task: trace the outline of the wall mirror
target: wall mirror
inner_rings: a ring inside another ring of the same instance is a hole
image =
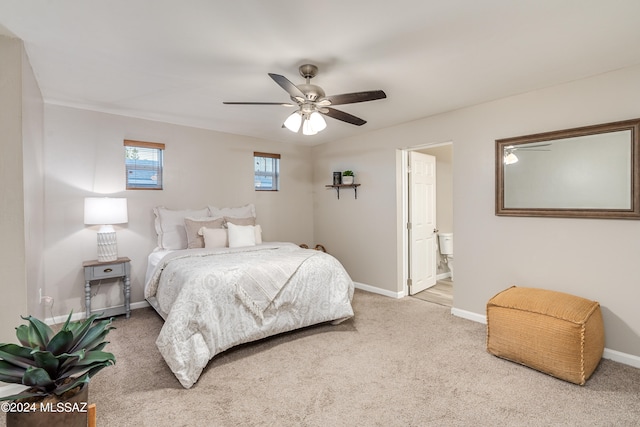
[[[624,121],[504,139],[496,140],[496,215],[507,216],[533,216],[640,219],[640,119]]]

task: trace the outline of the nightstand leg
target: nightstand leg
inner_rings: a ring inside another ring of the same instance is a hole
[[[124,294],[125,304],[126,318],[128,319],[130,316],[130,279],[128,275],[126,275],[124,281]]]
[[[91,290],[90,281],[86,280],[88,281],[85,281],[85,299],[86,313],[86,317],[89,318],[91,314]]]

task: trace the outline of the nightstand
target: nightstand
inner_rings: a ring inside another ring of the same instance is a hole
[[[130,259],[126,257],[121,257],[113,261],[101,262],[94,260],[83,262],[85,281],[85,294],[86,314],[87,318],[96,313],[103,313],[103,317],[108,317],[121,314],[126,314],[126,318],[130,318]],[[123,282],[124,306],[101,310],[96,310],[93,314],[91,308],[91,282],[104,279],[110,279],[113,278],[121,278]]]

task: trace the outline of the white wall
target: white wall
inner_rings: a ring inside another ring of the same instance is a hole
[[[44,237],[44,131],[44,108],[43,99],[28,59],[23,48],[22,57],[22,99],[23,165],[25,244],[28,313],[42,319],[45,313],[43,307],[40,303],[39,293],[44,287],[44,265],[43,261]]]
[[[21,58],[22,43],[18,40],[0,36],[0,133],[2,140],[0,160],[0,233],[4,242],[12,243],[0,245],[0,269],[3,273],[1,283],[3,298],[0,298],[0,342],[15,342],[15,328],[21,321],[19,315],[27,315],[24,227],[23,162],[22,157],[22,126],[21,115],[22,111]]]
[[[454,305],[456,309],[484,316],[487,300],[512,284],[553,289],[600,301],[604,315],[607,348],[640,357],[640,312],[636,309],[640,296],[640,221],[617,220],[495,217],[495,139],[504,138],[640,117],[640,65],[595,77],[484,104],[314,147],[314,185],[318,194],[315,200],[315,236],[337,254],[355,281],[378,287],[384,292],[397,293],[402,290],[401,234],[399,158],[396,149],[452,140],[456,151],[453,171],[456,280],[454,290]],[[347,168],[355,169],[361,183],[358,200],[347,197],[338,201],[333,194],[321,190],[330,180],[330,172]]]
[[[210,205],[221,207],[254,203],[265,240],[308,242],[312,241],[312,172],[310,168],[310,148],[192,128],[53,105],[45,105],[46,148],[45,153],[46,187],[45,192],[45,263],[46,293],[55,299],[54,312],[56,316],[84,310],[84,285],[82,261],[96,259],[96,233],[98,226],[84,226],[83,221],[83,199],[88,196],[109,195],[128,198],[129,224],[116,227],[120,255],[132,258],[132,302],[143,301],[143,284],[148,254],[155,248],[156,240],[152,207],[162,205],[170,209],[201,208]],[[124,139],[165,143],[164,164],[164,191],[139,190],[125,191]],[[253,188],[253,151],[281,153],[281,190],[277,192],[255,192]],[[100,291],[92,300],[92,309],[105,308],[122,303],[120,283],[112,282],[100,286]]]
[[[15,342],[15,327],[22,323],[20,315],[42,315],[37,300],[38,287],[42,285],[42,245],[43,237],[42,214],[43,187],[42,146],[43,107],[42,98],[24,50],[22,42],[18,39],[0,36],[0,233],[3,243],[0,248],[0,268],[2,272],[0,308],[0,342]]]

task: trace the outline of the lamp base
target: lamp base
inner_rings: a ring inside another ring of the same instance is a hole
[[[104,262],[114,261],[118,259],[117,251],[117,243],[116,234],[115,230],[110,232],[97,232],[97,244],[98,262]]]

